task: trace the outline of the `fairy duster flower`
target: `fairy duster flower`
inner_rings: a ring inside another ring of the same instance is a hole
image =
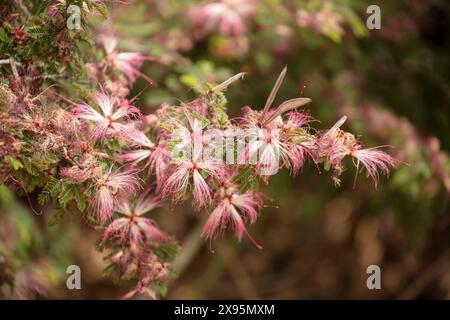
[[[113,172],[111,167],[106,173],[101,176],[95,181],[94,188],[94,198],[92,206],[98,215],[101,222],[104,222],[112,217],[113,207],[118,207],[123,199],[132,194],[141,186],[135,173],[130,171],[124,172],[117,171]]]
[[[123,122],[123,120],[128,120],[133,116],[141,115],[138,109],[128,103],[120,103],[114,98],[103,93],[97,93],[93,95],[93,99],[96,105],[100,108],[100,113],[93,107],[87,103],[75,104],[74,111],[77,117],[83,120],[95,122],[95,128],[92,137],[95,140],[105,138],[109,133],[122,137],[127,137],[132,132],[133,128],[129,123]]]
[[[129,241],[132,249],[137,252],[140,245],[141,245],[146,241],[150,241],[156,243],[160,243],[165,241],[169,238],[165,233],[158,228],[153,220],[145,217],[143,215],[161,205],[161,201],[145,192],[138,198],[134,204],[129,204],[127,201],[121,202],[115,210],[119,215],[119,217],[113,220],[106,229],[103,234],[103,242],[114,237],[118,238],[119,242],[124,242]]]
[[[144,79],[151,84],[155,84],[153,80],[145,74],[139,70],[145,61],[156,61],[156,58],[149,56],[139,52],[119,52],[117,49],[118,44],[118,40],[116,37],[109,35],[105,35],[100,38],[100,42],[102,42],[107,55],[105,59],[105,64],[107,67],[111,67],[115,68],[121,72],[127,79],[128,83],[130,86],[135,82],[138,77],[140,77]]]
[[[236,190],[236,187],[228,186],[221,189],[219,199],[219,203],[209,216],[203,228],[203,235],[207,238],[212,239],[220,232],[231,226],[233,227],[237,238],[240,240],[245,232],[256,247],[260,248],[260,245],[256,243],[246,230],[245,223],[247,221],[252,224],[256,222],[258,215],[258,210],[262,205],[259,195],[249,191],[241,193]]]
[[[252,0],[221,0],[219,1],[195,7],[191,12],[190,18],[195,26],[206,26],[207,29],[217,28],[220,33],[224,35],[230,36],[242,34],[246,29],[247,20],[255,13],[255,2]]]
[[[206,179],[208,177],[218,177],[223,169],[222,164],[214,159],[209,158],[205,159],[203,154],[204,148],[201,132],[201,125],[195,118],[190,122],[191,132],[185,127],[180,127],[179,133],[176,139],[181,139],[178,146],[184,151],[188,151],[181,158],[174,161],[172,174],[167,179],[162,190],[163,196],[173,195],[175,200],[181,199],[187,190],[192,179],[194,205],[198,208],[203,207],[210,203],[211,199],[211,191]]]

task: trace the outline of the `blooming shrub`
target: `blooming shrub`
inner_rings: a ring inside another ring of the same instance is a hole
[[[68,5],[75,5],[87,8],[82,14],[105,14],[104,0],[68,1],[52,1],[44,8],[31,1],[9,1],[1,6],[2,17],[0,55],[2,76],[0,87],[0,182],[28,198],[36,196],[40,206],[55,198],[59,216],[74,212],[99,232],[99,250],[105,250],[108,263],[106,274],[114,274],[122,279],[136,279],[136,287],[125,296],[131,298],[144,295],[157,298],[171,276],[170,263],[178,247],[176,241],[159,228],[157,222],[150,217],[152,209],[192,199],[194,209],[204,213],[203,236],[211,242],[217,235],[231,229],[240,241],[245,235],[258,248],[262,247],[249,233],[246,225],[255,223],[264,205],[265,198],[255,183],[258,179],[270,184],[270,177],[284,167],[296,176],[308,162],[320,170],[331,171],[333,183],[338,186],[348,158],[352,160],[358,172],[364,170],[377,183],[380,173],[387,174],[398,162],[378,147],[366,147],[352,134],[343,130],[344,117],[328,130],[317,130],[312,127],[314,120],[304,108],[312,99],[300,97],[287,100],[274,108],[274,101],[287,71],[282,70],[263,108],[245,106],[240,116],[230,117],[227,113],[226,91],[239,84],[245,73],[240,73],[217,85],[209,84],[193,101],[161,105],[154,114],[144,115],[136,105],[136,97],[130,99],[130,93],[137,78],[141,77],[151,85],[155,81],[139,70],[143,63],[161,63],[160,59],[137,52],[122,52],[118,49],[119,39],[110,34],[99,37],[95,47],[85,24],[81,30],[69,30],[66,25]],[[221,33],[236,35],[245,31],[247,18],[254,13],[253,1],[246,1],[241,13],[231,10],[234,1],[224,1],[193,9],[192,16],[196,27],[218,28]],[[33,211],[37,210],[29,199]]]

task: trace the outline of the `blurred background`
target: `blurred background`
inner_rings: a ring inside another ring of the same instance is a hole
[[[248,230],[265,249],[259,250],[245,239],[239,244],[231,235],[215,241],[211,249],[199,235],[205,215],[194,212],[188,203],[157,211],[155,215],[160,225],[178,240],[182,248],[174,264],[178,276],[171,282],[166,299],[209,299],[402,298],[450,298],[450,204],[450,72],[450,3],[445,0],[374,1],[350,0],[242,0],[238,1],[132,0],[129,5],[113,4],[108,20],[93,20],[93,38],[112,32],[121,39],[120,48],[125,51],[139,51],[159,57],[162,63],[146,63],[143,70],[159,84],[150,88],[145,81],[138,81],[132,94],[141,94],[137,103],[148,115],[163,102],[189,101],[208,83],[217,83],[243,70],[249,75],[228,89],[229,113],[236,116],[245,104],[260,108],[264,103],[281,69],[287,64],[288,72],[276,102],[301,95],[314,100],[309,107],[312,116],[319,120],[313,125],[320,130],[330,127],[344,113],[349,118],[343,129],[356,133],[367,146],[390,145],[389,152],[403,163],[375,188],[372,181],[361,174],[353,188],[354,169],[344,172],[341,188],[335,188],[327,172],[319,173],[313,164],[307,165],[298,177],[290,177],[287,171],[282,171],[260,188],[274,201],[266,201],[258,222]],[[64,217],[58,226],[48,227],[59,218],[52,214],[52,206],[44,207],[42,216],[35,216],[29,210],[25,199],[20,199],[1,187],[0,248],[12,252],[14,261],[21,266],[15,280],[24,286],[22,297],[26,297],[30,283],[54,298],[119,298],[131,285],[127,283],[113,283],[110,278],[101,276],[104,265],[101,253],[94,251],[98,234],[84,225],[77,216]],[[80,265],[82,272],[82,290],[68,291],[65,286],[65,268],[72,263]],[[381,267],[381,290],[367,290],[367,267],[373,264]],[[366,25],[368,5],[378,5],[381,11],[381,29],[369,30]],[[10,268],[0,258],[0,284]]]

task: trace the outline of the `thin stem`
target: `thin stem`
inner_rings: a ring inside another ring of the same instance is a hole
[[[193,230],[189,233],[183,246],[183,250],[178,254],[174,261],[172,265],[173,269],[176,273],[180,275],[188,266],[200,250],[203,244],[203,239],[201,235],[202,231],[202,227],[201,223],[198,223]]]

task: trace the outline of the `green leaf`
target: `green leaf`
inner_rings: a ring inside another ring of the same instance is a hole
[[[92,5],[95,9],[102,17],[102,18],[107,19],[108,17],[108,11],[106,5],[99,3],[97,3],[93,2]]]
[[[117,152],[121,151],[122,147],[122,145],[120,141],[116,139],[111,139],[107,141],[106,146],[110,151]]]
[[[22,168],[23,168],[23,164],[17,159],[11,156],[7,156],[6,159],[10,164],[13,168],[13,169],[17,171],[18,170]]]
[[[117,285],[121,282],[120,271],[119,266],[118,268],[117,264],[112,263],[103,269],[102,274],[103,277],[110,277],[115,285]]]
[[[159,258],[167,260],[172,260],[176,255],[179,250],[179,245],[175,242],[170,242],[165,244],[158,247],[153,247],[152,250]]]
[[[164,297],[166,296],[168,292],[168,288],[167,284],[159,282],[155,282],[154,285],[155,289],[160,293],[158,294],[162,297]]]
[[[24,163],[24,168],[27,173],[32,176],[36,176],[35,177],[39,175],[39,171],[38,173],[33,167],[31,162],[28,162]]]
[[[48,202],[51,197],[52,196],[56,194],[59,189],[61,185],[61,180],[59,180],[51,176],[45,185],[42,191],[39,195],[38,197],[38,201],[40,205],[43,205]]]
[[[194,75],[190,74],[182,74],[184,75],[180,76],[180,82],[186,86],[190,88],[197,88],[199,84],[199,82],[197,78]]]
[[[367,28],[365,24],[363,23],[358,15],[350,9],[348,8],[342,8],[342,13],[347,21],[350,25],[354,34],[358,37],[363,37],[368,36],[369,33]]]
[[[208,119],[199,114],[195,112],[192,112],[191,116],[196,119],[200,121],[201,123],[203,128],[209,127],[211,123]]]
[[[3,28],[0,28],[0,41],[8,43],[10,43],[12,40]]]
[[[84,196],[77,187],[75,190],[76,190],[75,198],[77,205],[78,209],[82,212],[84,212],[85,211],[87,207],[87,203]]]
[[[74,197],[76,192],[76,188],[72,185],[68,184],[66,185],[65,185],[63,189],[60,193],[58,199],[58,201],[61,207],[64,209],[67,207],[68,202],[72,200]]]
[[[240,191],[243,192],[247,191],[251,185],[253,183],[251,182],[257,179],[253,179],[253,170],[250,168],[246,168],[242,170],[241,170],[237,176],[235,178],[236,184],[237,182],[240,186]]]

